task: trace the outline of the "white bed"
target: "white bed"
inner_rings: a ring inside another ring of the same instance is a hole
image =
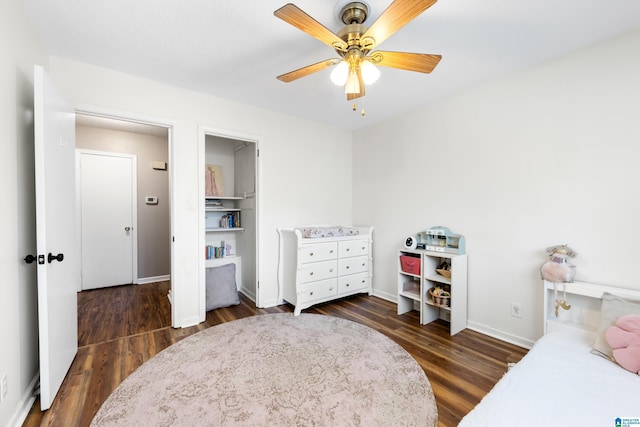
[[[600,310],[604,292],[640,300],[640,291],[632,291],[582,283],[567,285],[567,301],[572,307],[567,311],[560,309],[557,318],[554,312],[555,295],[562,299],[564,295],[561,284],[557,292],[553,290],[553,284],[545,283],[545,335],[535,344],[528,354],[507,373],[485,397],[460,423],[460,427],[481,426],[630,426],[640,426],[640,376],[625,370],[616,363],[591,353],[600,328]],[[615,424],[619,417],[622,423]]]

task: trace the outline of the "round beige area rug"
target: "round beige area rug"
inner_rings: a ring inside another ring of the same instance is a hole
[[[437,410],[434,396],[426,375],[415,360],[400,346],[379,332],[360,324],[331,316],[304,314],[297,317],[288,313],[255,316],[211,327],[169,347],[142,365],[120,384],[104,403],[92,422],[92,426],[350,426],[437,426]]]

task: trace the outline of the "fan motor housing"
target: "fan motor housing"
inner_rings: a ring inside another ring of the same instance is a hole
[[[350,2],[341,7],[339,18],[346,26],[336,33],[341,39],[347,43],[348,48],[355,47],[362,50],[361,40],[361,36],[366,32],[367,28],[363,24],[369,15],[369,6],[362,2]],[[339,54],[344,55],[345,52],[338,51]]]
[[[341,11],[340,18],[343,23],[347,25],[354,24],[361,24],[367,19],[369,12],[369,8],[365,3],[359,2],[351,2],[343,6]]]
[[[365,33],[367,27],[360,24],[349,24],[337,33],[338,36],[347,43],[348,46],[360,46],[360,41],[361,35]]]

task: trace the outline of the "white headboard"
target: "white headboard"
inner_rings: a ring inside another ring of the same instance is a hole
[[[544,334],[561,330],[585,335],[590,338],[594,338],[600,322],[601,300],[605,292],[627,298],[640,299],[640,290],[634,290],[582,282],[564,283],[555,283],[544,280]],[[555,313],[556,295],[558,300],[565,300],[571,307],[568,311],[559,306],[557,317]]]

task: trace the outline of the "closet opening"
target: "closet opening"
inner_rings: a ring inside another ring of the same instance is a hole
[[[258,267],[258,217],[259,213],[258,192],[258,160],[259,156],[258,139],[223,131],[200,127],[200,169],[201,177],[200,182],[201,216],[200,233],[203,246],[200,273],[201,305],[204,314],[211,308],[211,301],[207,299],[207,271],[215,267],[234,265],[236,289],[254,302],[257,307],[261,307]]]

